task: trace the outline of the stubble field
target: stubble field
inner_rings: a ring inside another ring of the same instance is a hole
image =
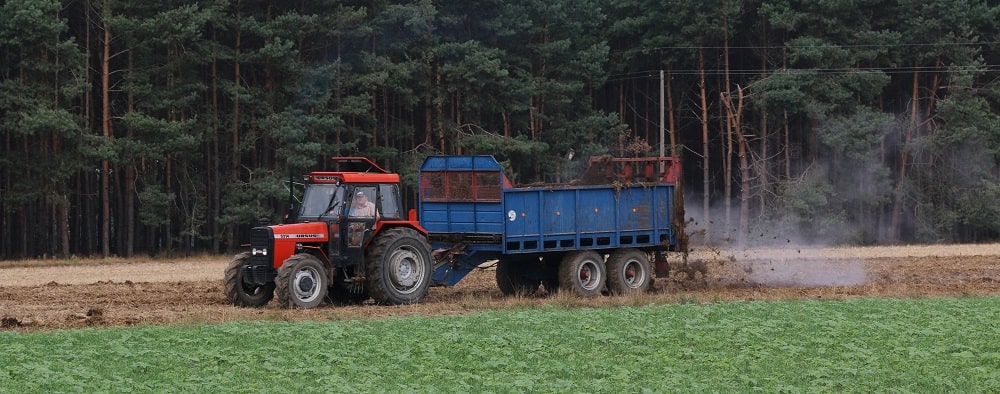
[[[945,245],[845,248],[800,248],[725,250],[706,248],[694,250],[688,260],[703,262],[703,269],[680,270],[683,266],[679,258],[672,257],[672,277],[656,280],[652,293],[636,296],[583,299],[556,294],[504,298],[496,286],[492,267],[473,272],[455,287],[434,287],[423,304],[403,306],[355,305],[324,305],[313,310],[281,309],[272,303],[263,308],[237,308],[228,303],[222,292],[222,276],[229,257],[217,256],[150,261],[102,260],[0,262],[0,329],[26,331],[128,325],[194,324],[260,320],[279,321],[329,321],[418,315],[425,316],[465,314],[488,310],[560,305],[603,308],[625,305],[756,300],[1000,296],[1000,244],[980,245]]]

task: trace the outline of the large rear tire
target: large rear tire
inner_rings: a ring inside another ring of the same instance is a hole
[[[322,261],[310,254],[300,253],[289,257],[278,271],[276,291],[280,305],[285,308],[296,306],[303,308],[313,308],[319,306],[326,298],[329,285],[329,277],[328,272]]]
[[[224,274],[224,291],[228,300],[236,306],[245,307],[261,307],[267,304],[274,296],[275,284],[271,283],[263,285],[248,284],[243,281],[244,272],[243,267],[249,264],[251,257],[249,253],[245,252],[236,255],[226,268]]]
[[[636,249],[627,248],[614,251],[609,257],[607,263],[607,287],[611,293],[620,295],[627,294],[641,294],[645,292],[649,286],[652,278],[648,254]]]
[[[497,263],[496,272],[496,281],[499,288],[502,293],[507,296],[515,295],[520,296],[532,295],[536,292],[540,284],[540,280],[532,279],[527,275],[529,260],[519,256],[502,256]]]
[[[560,265],[559,274],[559,287],[561,291],[567,291],[582,297],[591,297],[600,295],[605,285],[606,275],[604,257],[593,251],[576,251],[566,254]]]
[[[427,296],[433,270],[429,244],[421,234],[411,228],[391,228],[378,234],[367,250],[366,262],[367,272],[367,288],[372,298],[379,304],[410,304],[419,302]]]

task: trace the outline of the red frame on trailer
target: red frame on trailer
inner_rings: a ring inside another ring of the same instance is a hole
[[[621,179],[631,181],[637,178],[643,178],[648,182],[677,183],[681,176],[680,157],[654,157],[632,158],[614,158],[609,156],[591,157],[590,164],[591,168],[601,169],[605,173]],[[662,170],[657,170],[657,166],[662,166]]]

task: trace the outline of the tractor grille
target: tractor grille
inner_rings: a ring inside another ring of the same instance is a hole
[[[274,250],[273,231],[267,227],[259,227],[251,229],[251,265],[256,266],[262,265],[273,266],[272,259]]]
[[[259,227],[251,229],[251,256],[249,265],[245,267],[244,277],[246,281],[261,284],[272,282],[276,276],[273,262],[274,250],[274,241],[272,229],[267,227]]]

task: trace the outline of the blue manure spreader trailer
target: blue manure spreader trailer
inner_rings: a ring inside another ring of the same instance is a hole
[[[567,184],[550,184],[514,187],[504,174],[502,166],[491,156],[431,156],[425,160],[418,175],[419,189],[418,219],[434,251],[433,284],[453,286],[472,270],[487,262],[496,261],[496,281],[503,294],[530,294],[542,287],[549,292],[560,290],[587,297],[607,292],[615,294],[640,293],[651,287],[654,276],[667,276],[666,252],[679,250],[678,239],[683,214],[681,203],[675,199],[680,173],[679,159],[671,157],[643,158],[594,157],[583,179]]]

